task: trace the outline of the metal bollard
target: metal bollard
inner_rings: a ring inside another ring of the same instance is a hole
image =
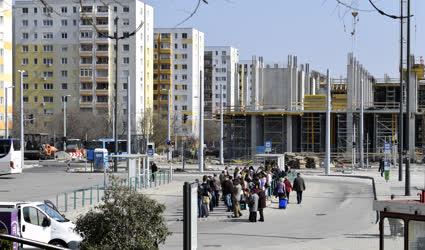
[[[93,203],[93,188],[91,185],[90,190],[90,205],[94,204]]]
[[[76,208],[76,204],[77,206],[76,201],[76,195],[77,193],[78,192],[74,191],[74,206],[73,206],[75,210]]]
[[[64,203],[65,207],[64,211],[67,212],[68,211],[67,207],[68,203],[68,197],[67,193],[64,193],[64,197],[65,199]]]
[[[83,189],[82,192],[82,207],[86,206],[85,205],[85,189]]]

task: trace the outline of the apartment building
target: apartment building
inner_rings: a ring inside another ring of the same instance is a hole
[[[155,38],[154,45],[155,49],[154,58],[154,109],[162,118],[166,119],[168,110],[170,111],[173,122],[171,132],[177,136],[193,136],[197,137],[199,134],[198,128],[200,96],[203,96],[204,91],[200,88],[203,83],[204,77],[204,34],[196,29],[190,28],[156,28],[154,36]],[[183,121],[183,117],[187,117],[187,121]]]
[[[238,91],[237,86],[237,65],[239,61],[239,52],[236,48],[229,46],[206,46],[204,58],[205,72],[205,90],[204,94],[205,98],[205,111],[208,113],[217,113],[220,109],[220,95],[222,94],[223,107],[231,107],[235,106],[235,100],[237,100],[237,95]]]
[[[5,0],[0,2],[0,136],[5,137],[6,135],[6,125],[10,130],[12,127],[12,122],[13,118],[12,111],[13,103],[12,96],[13,74],[12,76],[13,68],[13,56],[12,52],[13,44],[13,34],[12,30],[13,26],[12,21],[12,0]],[[6,112],[8,118],[6,123]]]
[[[146,109],[152,109],[153,73],[153,8],[137,0],[126,0],[119,3],[110,1],[83,1],[83,6],[76,2],[65,2],[57,0],[48,1],[48,6],[43,5],[40,1],[16,1],[15,29],[16,69],[24,69],[24,91],[25,113],[32,114],[37,119],[25,129],[36,132],[52,132],[54,123],[58,123],[57,115],[62,113],[63,96],[67,96],[67,109],[69,113],[87,112],[96,117],[104,117],[110,121],[114,119],[115,74],[116,70],[115,59],[118,52],[118,133],[124,134],[126,129],[127,95],[128,78],[131,85],[131,112],[133,133],[137,133]],[[116,48],[115,41],[116,29],[118,29],[118,37],[122,38]],[[15,71],[15,77],[19,80],[19,73]],[[59,135],[64,131],[53,131]],[[136,30],[135,35],[129,35]]]

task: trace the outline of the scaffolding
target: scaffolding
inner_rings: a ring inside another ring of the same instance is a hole
[[[394,142],[396,138],[396,134],[398,122],[397,119],[397,114],[375,114],[375,146],[377,153],[382,153],[383,151],[384,145],[385,143]]]
[[[266,117],[268,116],[264,117],[264,139],[266,140],[270,140],[272,143],[272,148],[274,153],[283,153],[286,148],[285,145],[286,138],[285,119],[284,117]]]
[[[301,150],[304,152],[321,152],[322,148],[321,137],[324,136],[322,129],[322,123],[321,114],[310,113],[305,115],[301,117]]]
[[[346,114],[338,114],[336,115],[337,119],[336,124],[337,129],[336,134],[337,138],[336,139],[336,152],[341,153],[346,152],[347,144],[347,118]]]
[[[243,117],[237,116],[231,116],[227,121],[226,136],[226,148],[229,150],[226,150],[226,158],[241,158],[250,157],[251,153],[250,146],[250,125],[248,121],[250,117],[242,116]]]

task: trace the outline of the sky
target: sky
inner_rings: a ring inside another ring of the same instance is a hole
[[[372,6],[365,0],[340,0],[364,11],[359,11],[354,43],[352,38],[353,22],[352,11],[338,4],[336,0],[208,0],[209,4],[202,4],[195,15],[179,27],[193,27],[205,33],[205,46],[231,45],[239,49],[241,59],[250,59],[252,55],[263,56],[266,63],[282,62],[286,63],[287,54],[298,55],[298,63],[310,63],[310,68],[324,72],[329,68],[333,77],[346,76],[347,54],[352,51],[363,66],[374,76],[380,78],[387,74],[391,77],[398,77],[400,21],[383,16],[372,10]],[[154,27],[174,27],[188,16],[196,6],[198,0],[145,0],[154,7],[155,15]],[[413,17],[411,29],[412,53],[418,56],[425,56],[425,0],[411,0]],[[374,0],[377,6],[387,12],[398,15],[399,11],[399,0]]]

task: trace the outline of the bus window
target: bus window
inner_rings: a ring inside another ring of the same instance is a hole
[[[14,139],[13,140],[13,147],[15,151],[20,151],[20,146],[21,148],[20,144],[20,140]]]
[[[119,141],[118,144],[118,152],[126,152],[127,150],[127,141]]]
[[[2,157],[6,155],[10,152],[11,146],[11,140],[0,140],[0,157]]]

